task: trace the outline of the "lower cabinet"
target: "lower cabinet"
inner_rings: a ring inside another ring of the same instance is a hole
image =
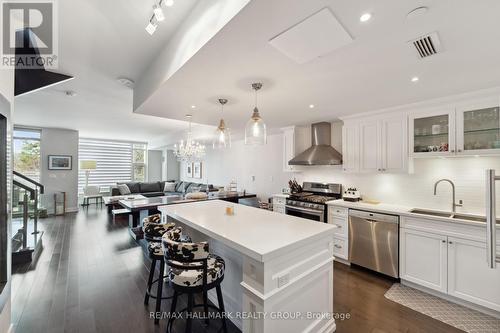
[[[340,258],[344,260],[348,260],[348,209],[343,207],[335,206],[328,206],[328,223],[337,227],[334,234],[334,246],[333,250],[335,258]]]
[[[400,233],[400,277],[408,281],[445,293],[447,292],[447,237],[415,230],[401,228]]]
[[[494,270],[487,267],[486,262],[486,244],[480,242],[452,237],[448,237],[448,294],[495,310],[500,312],[500,267]]]
[[[400,228],[400,277],[404,280],[486,307],[500,312],[500,267],[496,269],[489,269],[486,262],[486,244],[482,242],[404,228]]]
[[[273,197],[273,211],[278,213],[285,214],[286,196],[280,195],[276,195],[274,196]]]

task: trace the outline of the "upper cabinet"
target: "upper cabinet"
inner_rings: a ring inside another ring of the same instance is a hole
[[[410,115],[410,134],[409,143],[411,155],[415,157],[419,156],[448,155],[455,153],[455,111],[451,108],[441,108],[433,110],[427,110]]]
[[[500,153],[500,102],[496,100],[485,101],[477,103],[461,105],[457,107],[456,114],[457,136],[457,153],[468,155]]]
[[[353,118],[345,121],[343,129],[343,170],[347,172],[397,173],[408,172],[407,133],[407,121],[406,114],[402,113],[397,113],[393,114],[386,114],[368,118],[360,117],[359,119]]]
[[[418,111],[410,115],[410,132],[409,139],[411,156],[416,157],[496,154],[500,154],[500,104],[497,97],[478,101],[457,103],[452,106],[432,110]]]

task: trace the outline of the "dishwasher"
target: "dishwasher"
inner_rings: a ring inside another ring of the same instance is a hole
[[[372,270],[395,278],[399,278],[399,216],[390,215],[351,209],[349,211],[349,245],[348,256],[351,263],[367,268]]]

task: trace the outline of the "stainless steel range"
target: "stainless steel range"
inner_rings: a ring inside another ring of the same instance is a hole
[[[285,208],[286,214],[313,220],[320,222],[327,222],[327,207],[326,202],[328,201],[342,198],[342,185],[340,184],[319,183],[309,182],[304,182],[302,192],[293,194],[287,199]]]

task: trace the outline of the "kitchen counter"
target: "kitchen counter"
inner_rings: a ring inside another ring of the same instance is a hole
[[[250,312],[268,314],[245,319],[234,317],[229,318],[245,333],[250,332],[333,332],[335,328],[335,319],[328,314],[333,313],[333,236],[336,229],[334,226],[252,207],[215,200],[163,206],[158,207],[161,213],[178,225],[196,241],[209,241],[210,251],[222,257],[226,263],[224,280],[222,287],[227,313]],[[275,320],[270,316],[274,313],[301,313],[305,317]],[[324,313],[324,317],[307,318],[307,312]],[[227,206],[234,206],[234,215],[229,216],[224,212]],[[209,298],[216,302],[216,296],[209,292]]]
[[[341,199],[337,200],[328,201],[327,204],[330,205],[348,208],[394,215],[414,217],[415,218],[436,220],[437,221],[450,222],[468,225],[479,226],[486,226],[485,222],[472,221],[456,218],[444,217],[422,214],[412,213],[411,210],[416,209],[420,209],[423,207],[411,207],[381,203],[378,204],[366,203],[362,201],[354,202],[345,201]],[[457,212],[457,214],[464,215],[469,215],[476,216],[475,214],[461,213]],[[497,220],[497,228],[500,228],[499,222]],[[440,212],[440,210],[428,209],[433,211]]]

